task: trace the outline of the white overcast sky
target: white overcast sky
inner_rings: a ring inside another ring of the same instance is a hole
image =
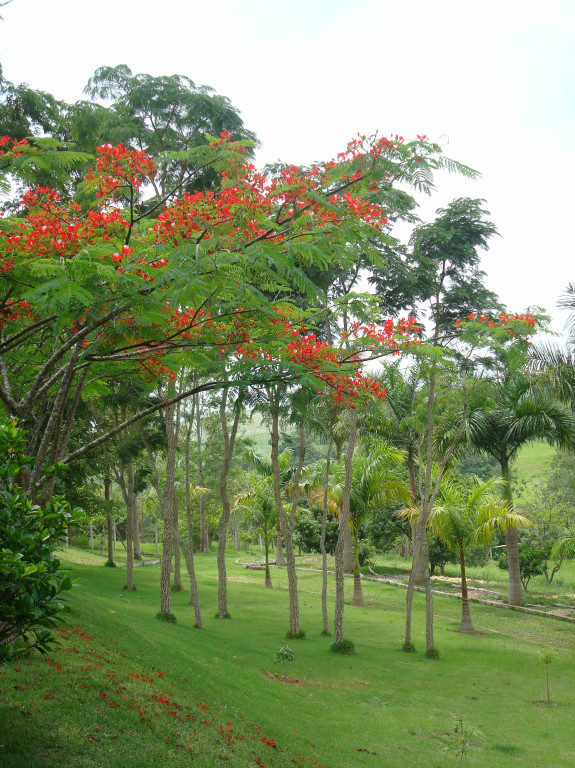
[[[513,311],[539,304],[555,316],[554,328],[561,331],[565,318],[556,309],[557,298],[575,277],[573,231],[575,215],[575,0],[366,0],[89,0],[15,0],[0,11],[0,59],[6,79],[47,91],[68,102],[78,100],[89,77],[98,66],[125,63],[135,72],[184,75],[229,97],[262,142],[258,162],[277,160],[301,163],[334,157],[357,132],[398,133],[409,139],[423,133],[444,145],[446,154],[482,172],[482,178],[472,183],[457,177],[439,178],[437,194],[423,203],[420,215],[430,221],[436,209],[458,196],[482,197],[500,233],[483,259],[489,285]]]

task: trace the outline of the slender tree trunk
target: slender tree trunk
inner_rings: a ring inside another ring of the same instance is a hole
[[[505,534],[509,579],[508,604],[518,606],[522,605],[523,601],[523,592],[520,569],[518,543],[519,545],[518,529],[515,527],[507,530]],[[508,458],[500,462],[502,477],[505,482],[503,486],[503,496],[512,508],[513,502],[512,491],[510,481],[510,471]]]
[[[412,535],[412,566],[413,582],[414,586],[425,586],[425,564],[418,555],[414,544],[417,532],[416,527],[417,523],[413,522],[411,525]],[[407,461],[412,507],[417,509],[419,502],[416,479],[414,452],[413,447],[410,445],[407,450]]]
[[[422,538],[421,549],[423,558],[425,557],[426,566],[425,571],[425,586],[426,608],[426,653],[434,652],[436,650],[434,646],[434,626],[433,603],[433,597],[431,585],[429,566],[428,537],[425,531]]]
[[[462,583],[462,618],[460,630],[461,633],[471,634],[475,634],[475,630],[472,623],[471,618],[468,597],[465,563],[465,554],[462,548],[459,555],[460,557],[460,563]]]
[[[329,474],[330,470],[331,454],[333,446],[333,425],[330,423],[330,438],[326,458],[326,468],[324,486],[323,508],[322,515],[322,522],[320,540],[320,549],[322,557],[322,595],[321,599],[322,605],[323,634],[329,635],[329,621],[327,603],[328,580],[327,567],[327,554],[325,545],[327,521],[329,483]]]
[[[271,390],[270,394],[271,416],[271,461],[273,476],[274,497],[284,539],[288,582],[290,623],[289,634],[294,638],[299,636],[301,631],[299,620],[299,604],[297,586],[297,576],[295,562],[295,554],[292,537],[298,498],[298,486],[305,455],[305,444],[303,423],[300,427],[300,455],[294,483],[295,487],[290,516],[290,520],[288,521],[281,494],[279,462],[279,394]]]
[[[345,482],[342,501],[342,507],[339,522],[339,535],[335,553],[336,583],[336,592],[334,626],[334,643],[341,643],[344,639],[343,621],[344,613],[344,565],[343,561],[344,531],[349,529],[348,523],[349,519],[352,482],[352,462],[357,433],[356,422],[356,410],[351,410],[349,414],[350,427],[347,450],[345,456]]]
[[[160,488],[160,502],[163,521],[163,547],[160,574],[160,619],[170,621],[176,621],[172,612],[170,578],[172,561],[174,532],[173,525],[173,517],[175,486],[176,440],[174,419],[175,415],[175,406],[171,405],[165,409],[165,425],[167,446],[165,491],[162,495]]]
[[[190,604],[194,606],[195,614],[195,624],[197,628],[203,628],[199,594],[195,569],[193,549],[193,520],[191,512],[190,477],[190,442],[192,427],[191,422],[187,430],[185,449],[185,481],[186,497],[186,518],[188,533],[188,540],[187,544],[178,534],[178,540],[182,549],[190,582]]]
[[[201,407],[200,393],[196,393],[195,399],[196,432],[197,462],[198,482],[199,487],[204,487],[202,434]],[[205,512],[205,500],[204,495],[200,493],[199,500],[200,543],[200,551],[205,552],[209,551],[209,545],[206,525]]]
[[[354,569],[354,551],[351,530],[348,528],[343,530],[343,565],[345,573],[353,573]]]
[[[129,457],[127,463],[126,469],[127,473],[127,495],[126,506],[127,510],[126,519],[126,550],[127,560],[125,589],[131,591],[136,590],[133,581],[133,560],[134,556],[133,549],[133,517],[134,495],[134,477],[133,462],[131,457]]]
[[[138,560],[142,559],[140,543],[138,506],[137,503],[137,494],[133,492],[132,507],[132,531],[133,537],[134,559]]]
[[[404,650],[415,650],[412,641],[412,619],[413,597],[415,585],[414,582],[414,573],[412,568],[409,578],[406,599],[406,622],[404,642]],[[415,541],[413,547],[415,551]]]
[[[114,542],[115,538],[114,533],[114,520],[111,505],[111,481],[109,477],[105,477],[104,482],[104,495],[106,506],[107,532],[107,545],[108,557],[106,565],[110,567],[114,567]]]
[[[286,562],[282,546],[282,541],[280,520],[278,519],[276,526],[276,559],[275,557],[276,566],[285,566]]]
[[[269,565],[269,533],[267,523],[264,527],[264,536],[265,558],[265,588],[273,588]]]
[[[179,540],[175,535],[179,528],[179,504],[177,494],[174,494],[174,508],[172,520],[174,535],[174,569],[172,591],[179,592],[183,591],[183,587],[181,579],[181,564]]]
[[[222,513],[218,527],[218,544],[217,553],[218,575],[218,618],[229,618],[227,599],[227,577],[225,561],[227,531],[227,527],[231,511],[231,506],[227,490],[227,480],[233,456],[233,452],[241,413],[241,404],[238,400],[231,432],[228,428],[226,409],[229,389],[225,389],[222,394],[222,398],[220,406],[220,418],[224,440],[224,456],[219,481],[219,490],[222,507]]]
[[[359,557],[359,544],[357,531],[354,531],[353,537],[354,551],[354,587],[351,605],[365,607],[365,601],[362,590]]]

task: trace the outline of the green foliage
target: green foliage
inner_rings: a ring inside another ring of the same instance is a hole
[[[440,658],[440,654],[438,649],[434,647],[433,647],[425,651],[425,657],[432,660],[439,660]]]
[[[291,632],[293,631],[288,631],[286,634],[286,639],[298,640],[305,639],[306,635],[305,631],[301,630],[299,632],[295,633]]]
[[[540,649],[539,657],[545,669],[546,673],[547,704],[550,705],[549,673],[549,668],[553,661],[555,657],[556,653],[553,649],[548,648]]]
[[[434,536],[429,535],[428,539],[430,574],[430,575],[434,576],[436,568],[438,568],[442,576],[444,573],[445,564],[458,562],[457,558],[451,549]]]
[[[549,555],[550,547],[543,547],[534,542],[528,541],[521,541],[519,544],[519,559],[521,575],[521,579],[524,589],[527,590],[528,583],[532,577],[544,574],[545,565]],[[504,550],[498,560],[498,566],[503,570],[508,570],[508,564],[506,552]]]
[[[462,716],[457,716],[455,722],[454,728],[452,732],[453,742],[453,746],[459,759],[460,766],[466,757],[469,750],[472,745],[472,740],[482,735],[479,731],[472,729],[469,725],[465,723]]]
[[[355,646],[353,642],[345,639],[339,642],[333,642],[330,647],[330,650],[332,653],[346,655],[355,655]]]
[[[287,644],[283,644],[276,652],[274,656],[274,663],[279,663],[283,665],[284,675],[284,680],[288,679],[287,678],[287,663],[292,662],[295,658],[295,653]]]
[[[68,528],[83,521],[82,510],[72,509],[59,497],[54,497],[43,509],[32,504],[17,484],[18,473],[31,462],[23,454],[25,442],[24,432],[13,423],[2,423],[0,427],[0,663],[9,661],[22,650],[36,648],[43,653],[50,651],[55,639],[52,631],[64,606],[60,594],[73,586],[69,572],[60,569],[60,562],[53,552],[61,545]],[[16,640],[25,639],[25,643],[17,645]]]
[[[176,616],[172,613],[168,613],[158,612],[155,618],[158,620],[166,623],[177,624],[177,620]]]
[[[413,643],[409,642],[404,642],[402,645],[402,649],[404,652],[413,653],[416,651],[415,645]]]
[[[373,564],[373,560],[374,552],[372,547],[367,539],[360,539],[358,543],[358,553],[359,563],[361,567],[367,567]]]

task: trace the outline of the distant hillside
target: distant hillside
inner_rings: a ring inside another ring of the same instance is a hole
[[[543,442],[538,441],[525,446],[521,451],[511,470],[515,497],[517,501],[527,502],[531,500],[533,485],[547,479],[552,470],[556,449]]]

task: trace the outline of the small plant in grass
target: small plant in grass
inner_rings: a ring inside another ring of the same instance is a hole
[[[327,637],[331,636],[331,634],[330,632],[326,630],[322,630],[321,635],[322,636],[327,636]]]
[[[283,665],[284,675],[284,680],[287,680],[287,663],[293,661],[295,657],[294,651],[286,644],[283,644],[275,654],[274,659],[274,663],[280,663]]]
[[[555,651],[551,649],[547,648],[548,649],[542,649],[539,653],[539,657],[541,661],[544,666],[546,673],[547,704],[550,704],[549,674],[549,668],[553,661],[555,656]]]
[[[219,619],[232,619],[232,614],[226,611],[223,615],[220,616],[219,613],[216,613],[214,618]]]
[[[130,588],[128,585],[124,585],[122,588],[123,590],[128,591],[137,591],[137,587],[134,585],[133,584]]]
[[[289,630],[286,634],[286,639],[290,640],[305,639],[305,631],[301,630],[297,633],[294,633],[290,631]]]
[[[349,640],[343,640],[341,641],[332,643],[330,647],[331,652],[338,654],[349,655],[355,655],[355,646],[353,642]]]
[[[454,728],[451,734],[453,737],[453,746],[459,759],[459,764],[462,765],[464,760],[467,756],[468,751],[473,745],[472,739],[482,736],[480,732],[472,728],[464,722],[464,718],[460,715],[456,717]],[[446,750],[450,747],[445,747]]]
[[[104,567],[112,568],[116,568],[117,566],[117,564],[113,561],[112,561],[109,560],[104,563]]]
[[[417,650],[416,649],[413,643],[409,642],[404,642],[402,646],[402,650],[405,652],[413,653]]]
[[[434,647],[431,648],[425,652],[425,657],[429,659],[435,660],[439,660],[440,658],[440,654],[438,649]]]
[[[156,619],[168,623],[177,624],[177,619],[173,613],[164,613],[160,612],[156,614]]]

